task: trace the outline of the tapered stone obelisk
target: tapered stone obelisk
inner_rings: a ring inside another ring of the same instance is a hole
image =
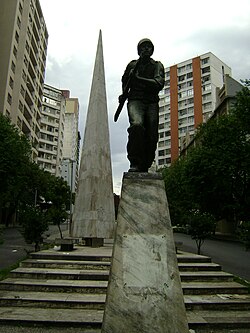
[[[102,329],[102,333],[188,333],[188,325],[184,303],[171,224],[164,182],[159,174],[133,173],[124,173],[121,197],[118,214],[110,276]]]
[[[71,236],[87,240],[87,245],[102,245],[102,239],[113,237],[114,219],[115,221],[111,161],[107,105],[104,65],[102,39],[102,34],[100,29],[90,95],[82,151],[79,177],[72,223]]]

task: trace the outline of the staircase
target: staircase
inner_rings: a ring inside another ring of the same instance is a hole
[[[112,250],[112,244],[106,244],[101,248],[76,247],[76,251],[68,252],[56,251],[52,249],[30,254],[29,259],[23,261],[18,268],[12,271],[10,277],[0,282],[0,328],[13,325],[51,327],[61,327],[60,332],[66,332],[67,328],[81,328],[81,332],[101,333],[101,328],[107,288]],[[189,326],[195,333],[203,332],[216,333],[228,332],[237,333],[245,333],[250,332],[250,297],[247,288],[233,281],[233,276],[222,271],[220,266],[211,262],[209,257],[180,252],[177,256]]]

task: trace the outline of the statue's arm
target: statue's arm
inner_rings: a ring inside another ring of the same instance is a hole
[[[129,79],[130,75],[132,75],[134,67],[135,67],[137,61],[136,60],[132,60],[127,66],[122,77],[122,87],[123,93]]]
[[[155,65],[155,69],[154,76],[152,79],[139,76],[138,73],[135,75],[136,79],[143,83],[147,86],[148,89],[152,89],[157,90],[159,91],[163,89],[165,80],[164,67],[161,62],[157,61]]]

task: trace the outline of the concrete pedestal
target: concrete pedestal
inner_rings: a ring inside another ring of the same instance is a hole
[[[163,180],[159,174],[136,173],[124,173],[122,191],[118,214],[109,284],[102,329],[102,333],[188,333],[188,326],[176,256],[172,230]]]

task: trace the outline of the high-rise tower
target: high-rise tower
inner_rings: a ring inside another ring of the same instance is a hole
[[[156,153],[156,164],[159,168],[169,164],[178,158],[181,149],[193,136],[198,125],[207,121],[212,114],[216,106],[216,89],[221,88],[224,82],[224,76],[227,74],[231,75],[231,68],[229,67],[214,55],[210,52],[182,62],[165,69],[165,75],[166,79],[164,88],[160,94],[159,135],[158,147]]]
[[[35,162],[37,160],[42,102],[48,35],[39,0],[23,1],[25,0],[1,0],[0,21],[0,29],[1,33],[0,44],[0,112],[9,117],[12,123],[18,126],[21,132],[25,134],[30,140],[32,144],[32,157]]]

